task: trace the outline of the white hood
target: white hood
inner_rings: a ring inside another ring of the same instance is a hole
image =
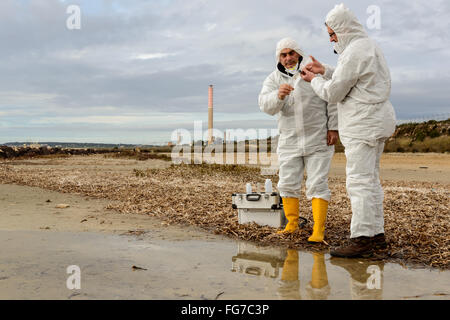
[[[338,40],[334,47],[337,53],[341,54],[350,43],[356,39],[368,37],[367,33],[365,32],[364,28],[353,13],[341,3],[340,5],[336,5],[328,14],[326,18],[326,24],[336,33]]]
[[[304,53],[296,41],[291,38],[283,38],[277,43],[276,48],[276,54],[275,54],[277,64],[280,60],[280,55],[282,50],[288,48],[293,50],[297,52],[300,56],[304,57]]]
[[[277,44],[275,57],[276,55],[276,63],[278,64],[280,60],[280,57],[281,51],[287,48],[291,49],[297,52],[302,58],[299,69],[302,70],[308,63],[312,62],[311,58],[308,56],[306,56],[305,52],[301,49],[297,42],[291,38],[282,38]]]

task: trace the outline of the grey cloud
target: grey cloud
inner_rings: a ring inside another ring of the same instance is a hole
[[[63,131],[50,124],[45,128],[33,125],[32,120],[64,116],[121,115],[129,113],[147,115],[157,112],[172,114],[188,112],[206,114],[208,84],[215,84],[215,110],[236,118],[232,123],[216,122],[217,127],[237,125],[253,126],[252,121],[237,122],[243,113],[261,116],[257,103],[257,97],[264,79],[275,67],[274,51],[276,42],[284,36],[295,37],[308,53],[325,62],[335,64],[337,60],[323,26],[326,14],[338,2],[334,1],[299,1],[292,5],[271,1],[218,1],[160,1],[74,0],[69,3],[80,5],[82,10],[82,30],[68,31],[65,26],[67,1],[47,0],[14,1],[5,0],[0,2],[0,41],[5,44],[0,51],[0,96],[22,95],[23,99],[0,101],[1,135],[23,132],[25,136],[62,135]],[[381,7],[382,30],[368,30],[369,35],[378,41],[394,74],[391,99],[398,115],[404,118],[417,114],[444,112],[448,109],[450,80],[448,76],[450,51],[448,44],[450,9],[449,1],[420,1],[346,1],[363,23],[367,18],[366,7],[374,4]],[[94,138],[97,129],[109,132],[107,126],[68,124],[64,129],[76,138],[80,131],[89,132]],[[177,122],[133,126],[137,130],[169,130],[182,124]],[[137,54],[170,54],[166,57],[144,60],[133,59]],[[29,112],[29,116],[7,115],[2,116],[1,112],[12,108]],[[407,70],[399,79],[396,75],[398,70]],[[33,98],[47,95],[48,99]]]

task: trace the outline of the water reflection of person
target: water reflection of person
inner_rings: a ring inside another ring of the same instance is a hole
[[[319,300],[326,300],[330,292],[330,288],[327,275],[324,253],[314,252],[313,255],[313,259],[314,261],[312,269],[312,274],[310,283],[306,286],[307,293],[310,299]]]
[[[332,257],[329,262],[332,264],[344,268],[350,275],[350,292],[353,300],[381,300],[383,296],[383,277],[384,263],[383,261],[362,259],[354,259],[350,260],[345,258]]]
[[[283,267],[280,284],[278,292],[281,299],[301,299],[299,275],[299,258],[297,250],[288,249],[286,258]],[[330,292],[324,256],[324,253],[313,253],[313,258],[314,262],[312,267],[311,280],[307,287],[307,293],[309,298],[316,299],[327,299]]]
[[[299,261],[298,250],[288,249],[287,252],[282,271],[280,285],[278,289],[278,293],[281,299],[292,300],[300,300],[301,298],[300,292],[299,269]]]

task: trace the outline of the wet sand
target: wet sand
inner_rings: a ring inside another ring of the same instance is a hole
[[[291,250],[289,260],[285,248],[259,248],[251,244],[215,237],[204,234],[197,239],[163,239],[151,229],[139,236],[114,235],[109,233],[38,231],[0,231],[0,240],[2,244],[2,260],[0,264],[0,299],[194,299],[203,300],[226,299],[407,299],[449,299],[450,272],[441,272],[434,270],[405,269],[396,264],[375,262],[364,260],[330,259],[329,255]],[[66,268],[76,264],[80,269],[80,289],[68,289],[66,282],[70,275]]]
[[[118,234],[139,234],[147,230],[152,229],[154,233],[160,234],[161,239],[182,240],[199,238],[198,234],[201,230],[193,226],[182,228],[176,225],[169,225],[152,216],[135,214],[122,214],[113,210],[104,209],[111,201],[104,199],[97,199],[52,191],[34,187],[0,184],[0,230],[9,231],[31,231],[94,232],[104,232]],[[58,208],[59,205],[69,205],[65,208]]]
[[[292,250],[281,247],[258,247],[253,244],[206,232],[197,227],[168,224],[155,217],[143,214],[127,214],[105,209],[112,201],[46,190],[34,187],[0,184],[0,241],[2,245],[2,260],[0,264],[0,299],[377,299],[450,299],[450,271],[405,268],[399,264],[365,260],[330,259],[329,254]],[[418,177],[411,174],[412,179],[430,179],[439,175],[444,183],[448,183],[449,176],[441,173],[449,169],[447,158],[435,155],[408,162],[395,156],[385,158],[382,179],[404,179],[407,172],[415,170],[425,175]],[[99,163],[98,159],[90,158],[91,164],[74,156],[70,161],[41,159],[16,162],[15,166],[36,166],[63,165],[74,170],[97,166],[99,170],[129,170],[134,168],[164,167],[171,163],[156,160],[148,161],[113,160]],[[66,268],[70,265],[78,265],[81,270],[81,290],[69,290],[66,286],[67,275]],[[339,175],[343,169],[342,160],[338,154],[333,161],[332,175]],[[55,208],[60,204],[68,204],[67,208]],[[381,276],[369,282],[370,275]],[[389,165],[400,167],[389,172]],[[148,270],[133,270],[134,265]],[[419,170],[423,163],[429,168]],[[65,161],[52,164],[48,161]]]
[[[210,234],[194,227],[170,225],[161,226],[161,221],[155,217],[136,215],[126,215],[103,209],[107,201],[49,191],[33,187],[9,185],[0,185],[0,208],[8,208],[0,213],[0,242],[2,246],[2,259],[0,263],[0,299],[224,299],[450,299],[450,272],[425,269],[408,269],[397,264],[366,260],[330,259],[329,254],[292,250],[290,261],[285,247],[259,247],[247,242],[235,241],[223,236]],[[69,275],[66,270],[69,265],[78,265],[81,271],[81,289],[69,290],[65,284]],[[374,279],[372,283],[369,278],[374,270],[379,273],[379,287]],[[54,206],[59,203],[70,204],[68,208],[58,209]],[[133,270],[133,265],[147,270]]]

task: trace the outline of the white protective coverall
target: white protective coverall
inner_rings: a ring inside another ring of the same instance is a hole
[[[288,75],[279,61],[280,53],[283,49],[289,48],[297,52],[300,56],[306,57],[294,39],[286,38],[279,41],[276,51],[277,68],[266,78],[259,96],[259,105],[261,110],[270,115],[276,115],[278,122],[279,138],[277,151],[279,163],[279,178],[278,187],[281,197],[299,198],[304,170],[307,174],[306,187],[306,195],[308,199],[317,198],[330,201],[331,194],[328,185],[328,176],[331,160],[334,153],[334,146],[327,146],[327,130],[338,130],[336,104],[329,104],[317,96],[312,89],[310,84],[302,79],[298,73],[294,76]],[[294,87],[293,91],[281,101],[278,97],[278,91],[281,84],[288,84]],[[303,58],[299,67],[300,71],[309,61]]]
[[[384,232],[383,201],[384,196],[379,177],[379,161],[384,148],[384,141],[395,131],[395,112],[389,100],[391,85],[390,74],[384,57],[380,49],[368,36],[363,27],[352,12],[341,3],[329,12],[326,18],[326,24],[336,33],[338,40],[334,48],[339,55],[336,69],[325,65],[325,72],[323,76],[316,76],[311,82],[312,87],[319,97],[331,103],[337,103],[338,109],[339,135],[344,146],[347,159],[346,173],[347,177],[346,184],[352,207],[351,238],[362,236],[370,237]]]

